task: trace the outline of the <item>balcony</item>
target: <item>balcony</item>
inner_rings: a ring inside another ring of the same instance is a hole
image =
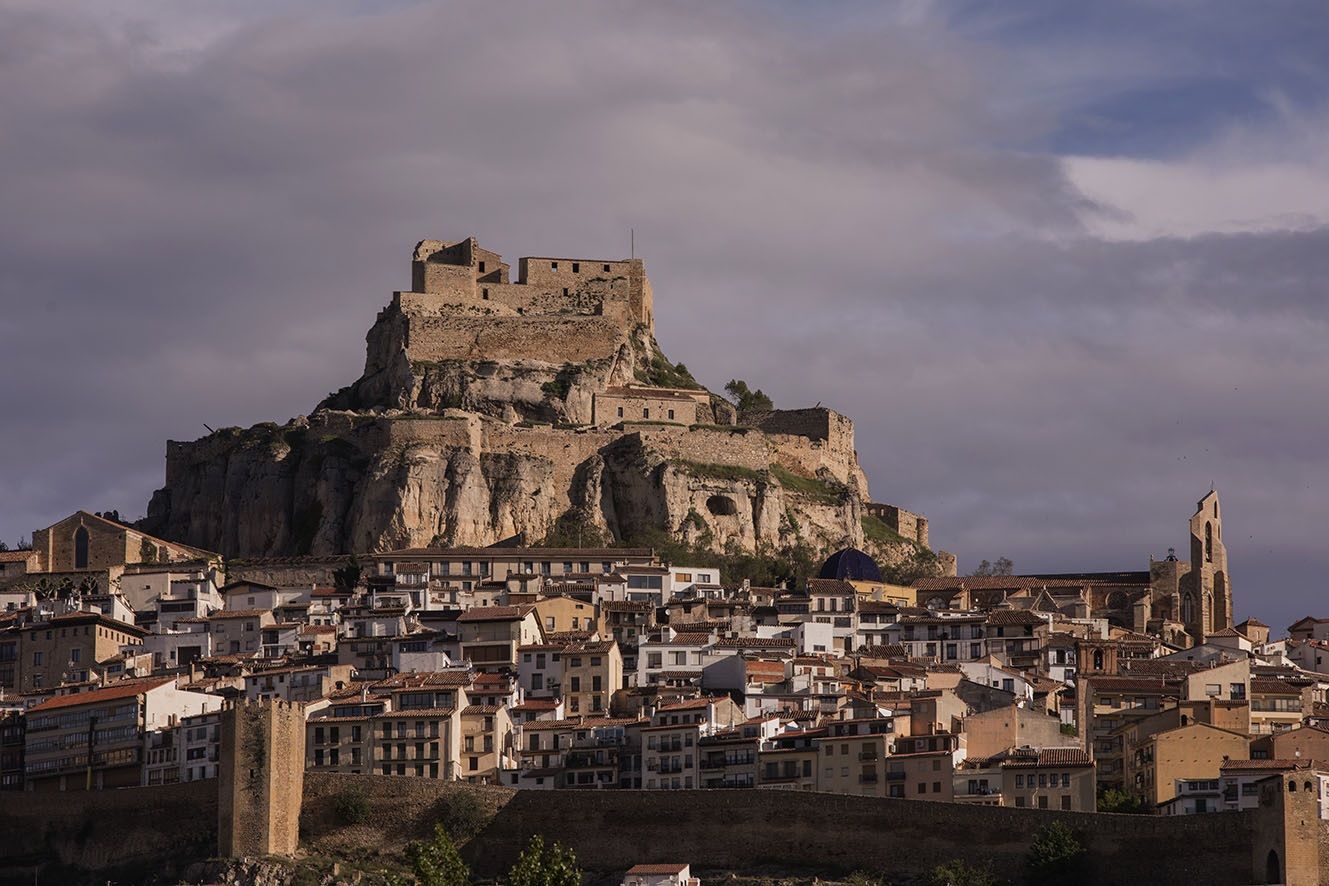
[[[876,751],[863,751],[858,754],[858,760],[862,762],[871,762],[876,760],[879,758]]]
[[[862,773],[859,777],[859,783],[865,784],[876,783],[880,780],[877,773],[873,772],[874,773]]]
[[[893,772],[895,771],[885,773],[885,780],[890,781],[902,781],[906,779],[906,772]]]

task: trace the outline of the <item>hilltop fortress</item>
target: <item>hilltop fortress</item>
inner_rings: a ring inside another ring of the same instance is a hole
[[[145,525],[160,535],[235,556],[325,554],[428,545],[487,545],[517,536],[533,543],[562,531],[586,540],[629,541],[661,532],[710,549],[774,550],[801,543],[824,551],[847,545],[869,548],[888,563],[930,554],[926,518],[895,506],[870,502],[849,418],[821,407],[738,417],[734,405],[698,384],[684,366],[667,360],[654,339],[654,297],[642,260],[520,257],[516,282],[503,258],[469,238],[454,242],[422,240],[411,255],[411,290],[395,292],[368,332],[364,374],[317,406],[313,414],[286,423],[224,429],[194,442],[168,442],[166,484],[152,499]],[[953,559],[942,557],[940,570],[953,569]]]

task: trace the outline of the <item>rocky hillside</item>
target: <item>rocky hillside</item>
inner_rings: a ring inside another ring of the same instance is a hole
[[[397,293],[369,331],[365,372],[359,380],[328,397],[308,416],[244,429],[227,427],[197,441],[168,443],[166,485],[154,494],[143,525],[155,533],[235,557],[360,553],[423,545],[487,545],[519,536],[531,544],[555,537],[585,544],[629,542],[666,533],[686,545],[717,551],[765,552],[798,546],[824,552],[848,545],[867,548],[889,563],[916,557],[921,546],[866,514],[867,483],[854,450],[852,423],[826,408],[772,413],[751,426],[739,425],[731,403],[704,390],[684,367],[665,358],[654,337],[648,313],[584,314],[586,297],[572,293],[562,314],[557,290],[538,290],[542,315],[467,300],[467,293]],[[597,396],[658,389],[696,406],[696,419],[687,423],[595,419]],[[493,288],[514,304],[535,300],[525,283],[501,283]],[[416,279],[426,279],[420,254],[417,246]]]

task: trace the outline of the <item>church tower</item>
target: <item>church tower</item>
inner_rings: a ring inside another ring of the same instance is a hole
[[[1196,643],[1202,642],[1205,636],[1232,626],[1233,622],[1232,596],[1225,545],[1223,541],[1220,503],[1217,492],[1211,489],[1197,504],[1197,510],[1190,520],[1191,570],[1181,578],[1180,587],[1181,620]]]

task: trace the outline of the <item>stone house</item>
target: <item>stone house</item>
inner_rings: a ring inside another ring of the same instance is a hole
[[[818,742],[827,735],[826,727],[795,730],[787,730],[771,738],[766,746],[761,747],[758,756],[758,788],[812,791],[818,790],[818,770],[821,754]]]
[[[713,734],[719,730],[732,728],[747,719],[740,707],[727,697],[713,698],[702,697],[661,705],[651,717],[651,725],[643,728],[642,771],[642,788],[647,789],[691,789],[700,786],[700,777],[698,740],[702,737]]]
[[[635,421],[693,425],[698,423],[699,407],[704,405],[709,413],[709,395],[706,391],[652,387],[638,385],[627,385],[616,387],[610,387],[594,395],[592,424],[606,426]]]
[[[1014,747],[986,757],[971,757],[954,773],[954,794],[956,801],[961,802],[1022,808],[1054,809],[1064,811],[1095,812],[1097,794],[1093,760],[1081,748],[1044,748]]]
[[[895,725],[891,718],[870,718],[833,721],[826,725],[827,735],[818,741],[821,757],[818,773],[818,791],[867,796],[887,796],[889,778],[886,762],[895,750]]]
[[[214,613],[208,617],[214,655],[242,655],[253,657],[261,654],[262,630],[274,623],[271,610],[225,609]]]
[[[138,648],[148,633],[136,626],[109,618],[97,612],[75,611],[10,629],[7,635],[0,633],[0,689],[11,689],[23,692],[53,688],[64,682],[83,682],[98,672],[100,666],[120,656],[127,647]]]
[[[149,733],[172,729],[181,718],[219,709],[222,700],[216,696],[176,689],[174,677],[124,681],[104,688],[54,697],[28,710],[24,754],[28,791],[69,791],[132,786],[144,783],[143,756]]]
[[[1301,725],[1304,715],[1311,711],[1314,698],[1315,682],[1311,680],[1262,678],[1249,679],[1250,691],[1250,730],[1253,735],[1272,735],[1296,728]]]
[[[699,886],[700,880],[691,876],[690,865],[686,864],[638,864],[629,869],[622,880],[621,886]]]
[[[1203,723],[1192,724],[1156,733],[1135,744],[1133,752],[1128,758],[1126,771],[1128,789],[1155,806],[1171,799],[1174,795],[1177,781],[1191,779],[1217,779],[1223,762],[1232,759],[1247,759],[1249,755],[1249,741],[1246,735]]]
[[[507,706],[471,704],[462,709],[460,722],[462,741],[459,777],[470,783],[499,784],[501,771],[513,768],[516,758],[512,756],[514,736],[513,724]]]
[[[546,634],[583,631],[598,635],[602,628],[601,620],[594,604],[565,595],[536,598],[533,603],[537,618]]]
[[[457,619],[462,656],[477,669],[485,671],[516,670],[520,659],[519,647],[540,642],[545,634],[532,605],[481,607],[468,610]]]

